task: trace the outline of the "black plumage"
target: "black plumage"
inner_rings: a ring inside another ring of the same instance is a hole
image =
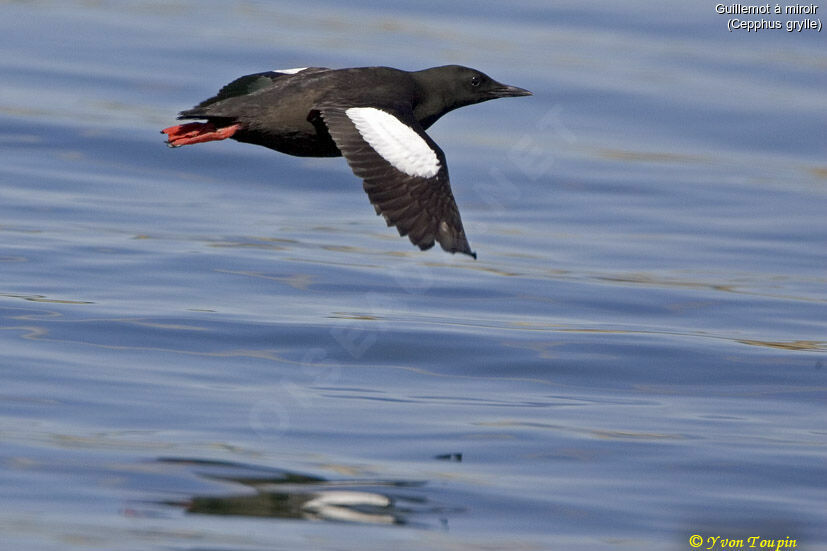
[[[445,154],[424,131],[443,115],[459,107],[501,97],[531,95],[527,90],[501,84],[475,69],[452,65],[411,72],[385,67],[341,69],[311,68],[257,73],[241,77],[223,87],[218,94],[179,114],[179,119],[202,119],[208,122],[177,125],[164,130],[172,147],[228,138],[264,146],[290,155],[320,157],[344,156],[355,174],[364,180],[364,188],[378,214],[421,249],[428,249],[437,241],[444,250],[476,256],[469,246],[450,186]],[[357,128],[356,121],[360,121],[363,129]],[[411,155],[404,149],[411,145]]]

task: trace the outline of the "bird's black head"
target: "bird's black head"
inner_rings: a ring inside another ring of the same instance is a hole
[[[412,74],[429,96],[435,96],[431,100],[439,99],[444,107],[446,112],[456,108],[498,98],[533,95],[528,90],[499,83],[480,71],[470,68],[457,65],[449,65],[422,70]]]

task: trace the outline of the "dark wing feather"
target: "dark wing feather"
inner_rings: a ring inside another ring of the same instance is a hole
[[[222,87],[216,95],[203,101],[191,109],[179,113],[179,119],[193,118],[200,118],[209,113],[210,107],[230,98],[249,95],[268,88],[281,78],[294,76],[294,74],[275,71],[268,71],[243,76],[236,79]],[[304,75],[316,72],[330,70],[322,67],[312,67],[300,71]]]
[[[431,248],[436,240],[444,250],[453,253],[460,252],[476,258],[467,241],[458,208],[451,190],[444,153],[430,138],[415,119],[411,110],[398,107],[381,107],[382,110],[392,115],[415,131],[436,154],[440,164],[439,172],[433,177],[412,176],[395,168],[366,142],[345,112],[347,107],[334,104],[328,104],[317,107],[332,138],[348,162],[354,173],[364,181],[364,188],[377,213],[383,215],[389,226],[395,226],[402,236],[407,235],[412,242],[423,250]]]

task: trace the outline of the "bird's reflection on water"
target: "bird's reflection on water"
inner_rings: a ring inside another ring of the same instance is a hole
[[[160,458],[157,463],[168,466],[185,468],[200,477],[215,482],[227,482],[246,487],[248,491],[216,495],[195,495],[186,499],[165,501],[164,504],[184,508],[189,514],[226,515],[393,525],[416,525],[424,527],[434,524],[427,519],[437,516],[442,527],[446,525],[447,515],[458,513],[460,509],[437,506],[422,494],[424,481],[382,480],[329,480],[321,477],[274,468],[266,468],[230,462],[177,458]]]

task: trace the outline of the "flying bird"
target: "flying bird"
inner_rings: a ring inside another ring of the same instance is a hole
[[[443,115],[457,108],[497,98],[532,95],[528,90],[499,83],[478,70],[456,65],[448,65],[410,72],[387,67],[335,69],[314,67],[269,71],[242,76],[220,89],[217,95],[178,115],[179,120],[196,119],[206,121],[181,124],[164,129],[169,147],[173,147],[231,138],[241,142],[256,144],[290,155],[312,157],[345,157],[355,175],[363,180],[363,186],[377,213],[423,251],[438,242],[445,251],[477,256],[470,248],[450,185],[445,154],[425,131]]]

